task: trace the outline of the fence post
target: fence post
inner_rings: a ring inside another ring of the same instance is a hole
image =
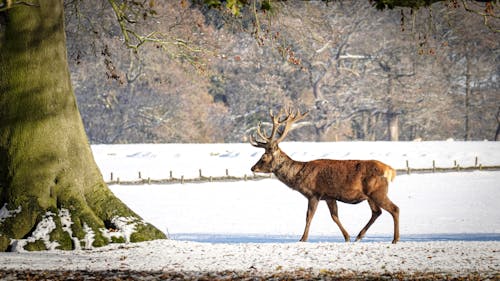
[[[113,181],[113,172],[111,172],[110,175],[110,181]]]
[[[407,173],[409,176],[410,172],[409,160],[406,160]]]
[[[141,179],[142,179],[142,176],[140,170],[138,173],[138,178]]]
[[[433,160],[432,163],[432,172],[435,173],[436,166],[435,165],[435,160]]]

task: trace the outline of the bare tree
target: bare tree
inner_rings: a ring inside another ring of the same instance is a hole
[[[497,127],[494,139],[495,141],[499,141],[500,139],[500,107],[498,107],[496,115],[497,125]]]

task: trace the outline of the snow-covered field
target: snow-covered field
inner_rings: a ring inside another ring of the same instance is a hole
[[[278,241],[295,242],[300,238],[305,224],[307,201],[301,194],[290,189],[275,179],[268,179],[258,181],[222,182],[191,184],[128,186],[111,186],[114,193],[144,218],[175,239],[183,239],[216,242]],[[469,236],[487,237],[500,239],[500,214],[498,202],[500,198],[500,172],[478,172],[400,175],[390,186],[389,196],[400,208],[400,228],[403,240],[425,239],[429,236],[454,239],[462,236],[464,240]],[[326,204],[321,202],[312,223],[310,233],[314,241],[344,241],[341,233],[330,217]],[[372,213],[366,201],[356,205],[339,203],[339,217],[353,239],[369,219]],[[389,213],[384,212],[366,234],[371,238],[388,242],[392,241],[393,221]]]
[[[173,238],[203,241],[239,242],[276,240],[293,241],[301,236],[307,204],[302,195],[289,189],[275,179],[257,181],[222,182],[139,186],[111,185],[113,192],[146,219]],[[495,210],[496,202],[500,197],[500,179],[499,172],[473,171],[475,172],[398,175],[395,182],[391,184],[389,196],[401,209],[401,231],[404,239],[426,238],[421,235],[439,234],[451,238],[466,234],[500,234],[500,213]],[[227,168],[233,176],[251,175],[250,168],[262,156],[263,150],[244,143],[234,144],[93,145],[96,160],[104,174],[112,173],[125,180],[137,180],[140,170],[142,178],[160,179],[170,177],[170,170],[178,177],[194,178],[199,177],[199,168],[205,176],[223,176]],[[430,168],[434,160],[436,167],[453,167],[456,163],[463,167],[479,165],[489,166],[500,165],[500,142],[463,142],[447,141],[443,142],[349,142],[327,143],[283,143],[281,148],[296,160],[309,160],[319,158],[346,159],[378,159],[397,168],[405,168],[407,161],[412,168]],[[364,225],[372,214],[366,202],[358,205],[339,204],[340,219],[354,237]],[[320,204],[312,225],[311,233],[313,239],[320,240],[341,238],[340,233],[331,220],[325,204]],[[390,236],[392,232],[392,218],[385,212],[370,229],[369,235]]]
[[[198,178],[200,168],[204,176],[210,176],[217,177],[226,175],[226,168],[230,176],[238,176],[251,175],[250,167],[256,163],[263,153],[263,149],[254,147],[247,143],[236,144],[146,144],[124,145],[96,145],[92,146],[96,160],[105,180],[110,180],[110,175],[123,181],[130,180],[137,180],[140,172],[143,179],[169,179],[171,171],[173,177]],[[478,164],[483,166],[500,165],[500,142],[473,142],[444,141],[446,142],[349,142],[319,143],[285,142],[279,145],[289,156],[296,160],[303,161],[321,158],[340,159],[375,159],[386,163],[397,169],[406,169],[407,162],[411,168],[431,168],[434,160],[436,167],[454,167],[454,162],[463,167],[474,166],[477,157]]]
[[[343,243],[337,226],[332,222],[325,204],[321,203],[311,224],[310,243],[297,243],[305,225],[306,199],[274,179],[251,181],[223,182],[158,185],[111,185],[112,191],[141,216],[169,235],[171,240],[122,245],[113,245],[88,251],[25,253],[0,253],[0,269],[80,270],[153,270],[195,272],[207,271],[270,272],[305,270],[318,273],[329,271],[340,272],[406,273],[431,272],[464,276],[473,273],[495,279],[500,275],[500,214],[498,210],[500,195],[500,171],[475,171],[429,174],[400,174],[390,186],[389,198],[400,207],[401,243],[391,245],[393,229],[391,216],[385,211],[369,230],[363,243]],[[201,168],[205,176],[224,176],[226,168],[234,176],[250,175],[250,168],[258,159],[263,151],[246,144],[183,145],[167,144],[163,145],[93,145],[95,157],[106,180],[111,173],[124,180],[136,180],[140,171],[142,178],[162,179],[168,177],[171,170],[176,177],[197,178]],[[477,163],[484,165],[500,165],[500,142],[417,142],[399,143],[377,142],[373,143],[356,142],[352,143],[284,143],[281,148],[296,160],[307,160],[318,158],[356,159],[378,159],[398,168],[405,168],[407,159],[412,168],[430,168],[434,159],[437,167],[452,167],[455,161],[461,166],[473,166]],[[364,202],[357,205],[339,204],[340,219],[353,239],[371,216],[368,204]]]

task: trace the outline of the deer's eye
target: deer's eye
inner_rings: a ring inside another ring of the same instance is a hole
[[[266,162],[272,161],[271,160],[271,156],[267,154],[265,154],[262,156],[262,160]]]

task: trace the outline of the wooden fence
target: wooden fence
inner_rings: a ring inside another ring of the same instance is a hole
[[[131,180],[121,181],[119,177],[115,178],[113,173],[110,174],[110,179],[106,184],[123,185],[159,184],[175,184],[194,183],[217,182],[239,181],[258,180],[273,178],[276,177],[272,174],[267,175],[259,174],[254,174],[239,176],[231,176],[227,168],[225,176],[205,176],[200,168],[198,178],[173,177],[173,173],[171,170],[169,178],[159,179],[143,178],[141,172],[138,172],[138,178],[135,180]],[[398,175],[405,174],[409,175],[413,173],[433,173],[456,172],[483,171],[496,171],[500,170],[500,165],[486,166],[478,164],[477,159],[474,166],[461,166],[455,162],[453,167],[436,167],[434,160],[432,163],[432,167],[428,168],[411,168],[409,161],[406,161],[406,169],[396,169]]]

